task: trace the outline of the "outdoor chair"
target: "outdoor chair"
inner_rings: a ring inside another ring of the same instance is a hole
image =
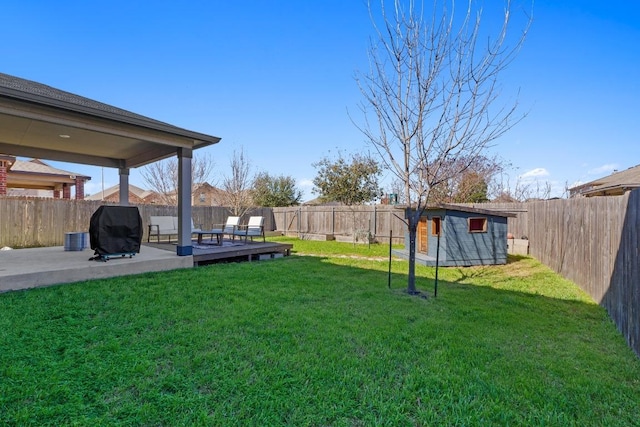
[[[252,242],[254,237],[258,237],[262,236],[263,242],[266,241],[265,236],[263,222],[264,224],[264,217],[260,216],[253,216],[249,218],[249,222],[246,225],[238,227],[234,234],[240,237],[244,237],[245,243],[250,236]]]
[[[178,217],[172,216],[151,216],[148,227],[148,243],[153,235],[156,237],[158,242],[160,242],[160,235],[167,235],[170,243],[171,241],[171,235],[178,235]],[[191,218],[191,233],[194,234],[202,231],[200,225],[196,226]]]
[[[219,224],[214,226],[211,231],[214,234],[223,236],[227,235],[234,239],[237,228],[239,226],[240,218],[239,216],[229,216],[225,224]]]
[[[194,223],[193,219],[191,219],[191,230],[192,234],[195,233],[202,232],[202,225],[199,225],[198,223],[197,227]]]

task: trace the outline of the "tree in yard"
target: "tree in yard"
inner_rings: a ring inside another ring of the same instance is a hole
[[[253,201],[257,206],[272,207],[282,207],[298,205],[302,198],[302,191],[296,187],[295,179],[289,176],[282,175],[278,176],[272,176],[266,172],[261,172],[254,178],[252,192]]]
[[[350,206],[373,201],[382,194],[378,182],[381,171],[380,165],[371,157],[358,154],[353,155],[348,160],[340,154],[336,160],[326,157],[312,165],[317,169],[317,174],[313,181],[314,186],[313,193],[318,194],[323,201],[336,201]]]
[[[141,169],[142,178],[150,189],[158,194],[162,203],[169,205],[173,205],[177,204],[178,173],[178,160],[175,156],[171,158],[159,161],[148,165]],[[209,155],[207,154],[192,158],[192,192],[196,185],[207,182],[215,164]]]
[[[251,185],[253,180],[251,176],[251,162],[246,156],[242,148],[238,151],[234,151],[230,163],[230,174],[223,177],[222,181],[223,197],[223,203],[230,208],[234,216],[243,216],[253,205],[251,194]]]
[[[515,57],[523,42],[528,28],[509,46],[507,35],[511,17],[509,0],[501,13],[501,26],[495,37],[487,37],[481,29],[482,10],[474,11],[474,0],[465,1],[461,16],[456,14],[455,1],[420,2],[395,0],[389,6],[382,0],[379,20],[370,1],[369,10],[376,36],[369,49],[370,72],[356,77],[363,97],[363,124],[356,124],[379,154],[384,165],[403,183],[404,197],[408,208],[405,215],[409,233],[409,266],[407,292],[417,294],[415,282],[416,231],[419,220],[430,201],[431,192],[450,180],[461,176],[488,147],[523,117],[516,114],[516,103],[500,106],[498,78]],[[419,5],[433,4],[432,11],[423,11]]]

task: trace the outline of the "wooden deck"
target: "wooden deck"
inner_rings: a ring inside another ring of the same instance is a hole
[[[258,240],[245,242],[240,240],[233,241],[228,239],[223,239],[222,245],[217,245],[215,238],[211,240],[205,238],[200,245],[194,239],[193,246],[193,265],[196,266],[220,262],[250,261],[270,259],[289,255],[294,245],[272,242],[263,242]],[[144,243],[144,245],[175,252],[176,248],[175,243],[152,243]]]

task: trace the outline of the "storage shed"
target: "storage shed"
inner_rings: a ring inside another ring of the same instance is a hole
[[[439,255],[438,262],[440,266],[465,266],[507,264],[507,218],[517,216],[513,213],[496,211],[455,205],[442,204],[426,209],[423,213],[418,225],[416,240],[416,263],[435,267],[439,248]],[[393,251],[396,256],[407,259],[409,255],[409,233],[405,231],[405,248]]]

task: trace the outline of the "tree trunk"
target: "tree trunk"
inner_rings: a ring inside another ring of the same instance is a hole
[[[409,254],[408,277],[408,284],[407,291],[410,295],[414,295],[418,293],[415,282],[415,272],[416,250],[417,227],[420,217],[419,212],[410,212],[407,219],[408,220],[409,240]]]

